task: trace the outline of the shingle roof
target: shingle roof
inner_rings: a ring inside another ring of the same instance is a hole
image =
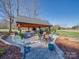
[[[17,17],[16,20],[16,22],[20,22],[27,23],[33,23],[31,24],[35,23],[33,24],[39,24],[50,25],[48,21],[35,18],[23,17]]]

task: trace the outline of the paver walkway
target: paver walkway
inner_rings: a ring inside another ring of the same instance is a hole
[[[64,59],[64,57],[63,52],[55,45],[57,44],[54,44],[55,48],[55,50],[51,51],[48,49],[48,43],[47,43],[43,41],[40,42],[40,40],[36,40],[36,41],[30,38],[29,40],[28,38],[29,42],[32,42],[32,44],[30,44],[28,45],[32,47],[31,48],[30,52],[26,54],[26,59]],[[27,40],[26,39],[26,41],[27,41]],[[33,43],[33,42],[34,42],[35,43]]]

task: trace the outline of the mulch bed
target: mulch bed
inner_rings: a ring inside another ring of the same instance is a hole
[[[7,45],[2,42],[0,42],[0,48],[4,48],[6,52],[1,56],[0,55],[0,59],[21,59],[22,56],[20,52],[20,48],[19,48],[15,46],[11,46]]]
[[[67,39],[62,38],[58,38],[58,41],[57,39],[56,43],[59,47],[64,53],[65,57],[65,59],[79,59],[79,43],[72,41],[71,41],[66,38]]]

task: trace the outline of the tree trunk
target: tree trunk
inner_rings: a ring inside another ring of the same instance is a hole
[[[10,16],[10,24],[9,33],[13,32],[12,31],[12,25],[11,22],[12,24],[11,20],[12,20]]]

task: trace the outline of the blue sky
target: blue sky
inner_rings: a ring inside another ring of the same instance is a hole
[[[79,24],[79,0],[40,0],[40,9],[39,7],[40,11],[40,16],[44,18],[45,19],[46,19],[52,24],[58,24],[64,26],[72,26],[78,24]]]
[[[39,11],[39,17],[42,17],[44,19],[48,20],[51,24],[58,24],[62,26],[73,26],[73,25],[79,24],[79,0],[39,0],[39,2],[38,2],[40,5],[38,6],[39,9],[38,11]],[[25,5],[25,7],[29,5],[27,5],[28,2],[25,2],[24,6]],[[24,12],[26,14],[27,12]],[[22,8],[21,9],[23,10]],[[0,15],[1,18],[1,15]],[[29,1],[29,0],[28,0]],[[16,6],[16,5],[15,5]],[[0,14],[1,14],[1,13]]]

